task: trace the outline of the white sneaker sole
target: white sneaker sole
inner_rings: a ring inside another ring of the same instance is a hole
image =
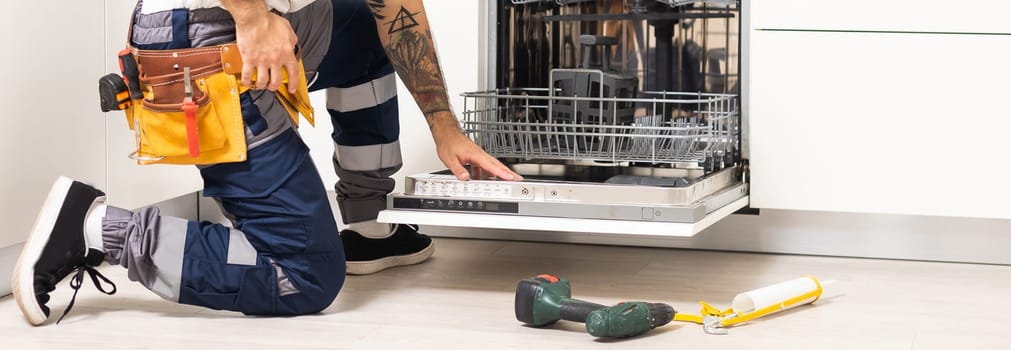
[[[370,261],[352,262],[347,262],[347,274],[352,275],[364,275],[371,274],[393,267],[411,265],[417,264],[423,262],[433,255],[434,251],[435,242],[433,240],[427,247],[419,252],[407,255],[392,256]]]
[[[73,181],[65,177],[60,177],[55,182],[41,209],[17,262],[12,279],[13,291],[16,301],[26,320],[34,326],[42,325],[48,318],[35,296],[34,281],[34,267],[47,243]]]

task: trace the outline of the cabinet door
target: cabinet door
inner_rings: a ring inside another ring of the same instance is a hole
[[[1011,218],[1011,207],[1003,201],[1011,196],[1011,187],[1004,185],[1011,170],[1011,119],[1007,107],[1007,83],[1011,77],[1011,36],[983,35],[752,31],[751,54],[751,132],[752,206],[760,208],[992,218]]]
[[[103,67],[103,5],[82,1],[59,2],[15,1],[5,3],[5,9],[0,12],[0,32],[6,33],[3,40],[4,49],[0,51],[0,77],[4,78],[0,88],[0,107],[2,111],[0,133],[0,199],[0,220],[5,227],[0,233],[0,248],[24,241],[53,182],[60,174],[101,186],[105,184],[105,161],[104,152],[105,122],[98,106],[96,86]]]
[[[156,203],[200,190],[202,186],[202,182],[195,167],[174,165],[151,165],[141,166],[127,156],[136,149],[134,133],[128,129],[124,115],[120,112],[111,112],[104,115],[99,114],[97,118],[106,121],[108,140],[106,145],[108,176],[107,194],[110,204],[126,208],[135,208]],[[104,63],[104,73],[119,73],[119,67],[116,58],[117,52],[125,47],[130,17],[136,3],[131,1],[108,1],[106,8],[106,29],[104,37],[107,44],[100,60]],[[81,95],[86,96],[91,100],[88,107],[97,110],[97,79],[102,74],[92,74],[89,78],[88,89],[82,89]]]
[[[921,32],[956,33],[1011,33],[1011,21],[1007,21],[1007,15],[1011,10],[1011,2],[1004,0],[978,0],[966,2],[958,2],[945,0],[753,0],[752,21],[752,28],[761,29],[840,30]]]

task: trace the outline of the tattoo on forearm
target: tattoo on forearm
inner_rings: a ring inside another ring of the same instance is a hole
[[[404,84],[408,87],[431,127],[435,125],[456,125],[454,115],[443,113],[436,113],[451,111],[444,79],[438,60],[437,55],[422,5],[413,12],[403,5],[399,5],[399,9],[388,4],[385,0],[367,0],[367,3],[375,18],[381,34],[388,57]],[[446,117],[452,122],[445,122]]]
[[[386,16],[380,13],[386,8],[385,0],[368,0],[368,5],[370,9],[374,15],[377,20],[385,20]]]
[[[401,69],[402,74],[406,84],[410,86],[426,86],[437,85],[441,77],[437,76],[438,73],[436,64],[431,59],[430,51],[426,38],[415,31],[406,31],[400,35],[391,48],[389,57],[393,65]]]
[[[396,19],[390,24],[390,41],[388,49],[388,55],[391,62],[397,69],[406,86],[410,88],[423,113],[427,116],[435,112],[449,111],[450,107],[444,81],[439,64],[436,51],[432,45],[431,34],[427,28],[422,32],[417,23],[410,12],[402,8]]]
[[[414,16],[419,13],[410,13],[405,7],[401,7],[395,18],[389,23],[388,32],[387,34],[391,35],[395,33],[403,31],[408,29],[413,28],[419,25]]]

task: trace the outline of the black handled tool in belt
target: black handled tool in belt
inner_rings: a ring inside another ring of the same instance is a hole
[[[145,98],[141,89],[139,79],[139,70],[137,62],[132,52],[128,49],[125,49],[119,52],[119,60],[121,72],[122,72],[128,87],[131,99],[138,100]]]

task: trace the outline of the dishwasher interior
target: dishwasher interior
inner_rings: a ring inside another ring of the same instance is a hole
[[[641,230],[647,222],[651,231],[693,235],[707,225],[747,205],[747,163],[742,159],[740,98],[741,74],[740,5],[737,0],[490,0],[489,35],[489,90],[464,93],[463,130],[487,151],[525,178],[517,183],[482,177],[479,169],[472,169],[473,179],[464,183],[445,170],[406,177],[404,193],[392,194],[380,221],[439,225],[548,230],[584,230],[593,225],[600,232]],[[689,229],[673,229],[679,225],[689,225]]]

